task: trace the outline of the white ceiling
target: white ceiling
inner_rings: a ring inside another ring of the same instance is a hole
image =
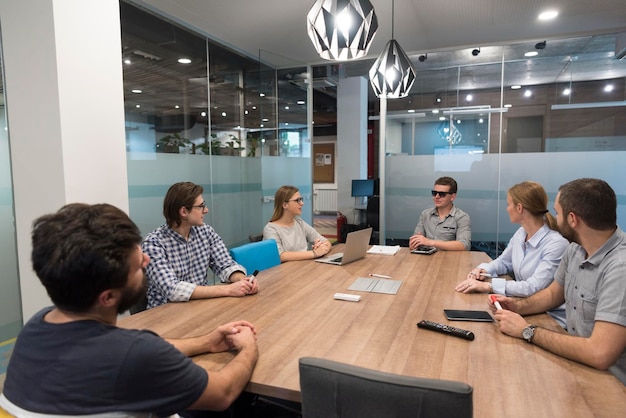
[[[427,52],[507,44],[513,41],[538,41],[590,34],[626,31],[626,0],[395,0],[394,36],[409,55]],[[231,47],[279,68],[307,64],[319,64],[325,62],[317,55],[307,34],[306,16],[315,0],[132,0],[137,4],[153,9]],[[392,0],[371,0],[378,17],[379,28],[367,58],[375,58],[392,36]],[[559,17],[550,23],[537,21],[538,14],[549,8],[559,9]]]

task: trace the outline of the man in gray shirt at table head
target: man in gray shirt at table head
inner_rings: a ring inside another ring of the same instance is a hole
[[[256,363],[258,352],[254,326],[246,321],[236,321],[220,326],[207,334],[192,338],[166,340],[149,331],[117,328],[117,316],[129,308],[145,293],[146,285],[144,270],[150,258],[140,250],[141,236],[138,228],[122,210],[107,204],[68,204],[53,214],[43,216],[34,222],[32,237],[32,261],[34,269],[55,306],[42,309],[29,320],[18,336],[8,367],[0,406],[14,416],[84,415],[113,416],[168,416],[190,409],[225,410],[241,392],[249,380]],[[189,355],[236,350],[234,357],[219,371],[209,371],[190,360]]]
[[[454,250],[461,251],[471,249],[471,228],[469,215],[453,205],[457,191],[457,183],[452,177],[441,177],[436,180],[431,194],[436,207],[424,210],[421,214],[413,235],[409,238],[409,246],[411,250],[415,249],[419,246],[435,247],[441,250]]]
[[[498,309],[489,301],[491,309],[502,332],[511,336],[523,339],[556,354],[601,370],[608,370],[626,385],[626,235],[616,224],[617,201],[615,192],[605,181],[583,177],[560,186],[554,205],[558,225],[562,235],[571,242],[562,257],[553,282],[546,288],[527,298],[517,299],[501,296],[496,296],[503,309]],[[566,308],[566,322],[568,334],[554,332],[528,323],[521,315],[541,313],[559,306],[564,303]]]

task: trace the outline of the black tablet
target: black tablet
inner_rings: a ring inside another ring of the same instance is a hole
[[[470,321],[489,322],[494,321],[490,314],[486,311],[464,310],[456,310],[444,309],[444,312],[448,320],[453,321]]]

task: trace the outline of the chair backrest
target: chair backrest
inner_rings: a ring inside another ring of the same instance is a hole
[[[261,271],[263,270],[280,264],[280,257],[276,241],[271,239],[248,243],[234,248],[230,250],[231,255],[236,262],[244,266],[250,275],[255,269]]]
[[[263,235],[262,233],[260,234],[250,234],[249,237],[249,242],[257,242],[262,240],[263,239]]]
[[[404,376],[376,371],[323,359],[306,357],[299,360],[300,381],[303,418],[355,418],[359,417],[396,418],[414,417],[425,418],[454,417],[459,418],[471,418],[473,413],[472,387],[464,383]]]
[[[366,221],[368,225],[372,227],[374,231],[379,231],[379,205],[380,205],[378,196],[374,196],[369,198],[368,199],[366,209]]]

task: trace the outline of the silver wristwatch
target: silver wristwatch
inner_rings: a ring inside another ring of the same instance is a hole
[[[538,327],[534,325],[530,325],[523,329],[522,334],[523,339],[527,341],[528,343],[532,343],[535,333],[535,329]]]

